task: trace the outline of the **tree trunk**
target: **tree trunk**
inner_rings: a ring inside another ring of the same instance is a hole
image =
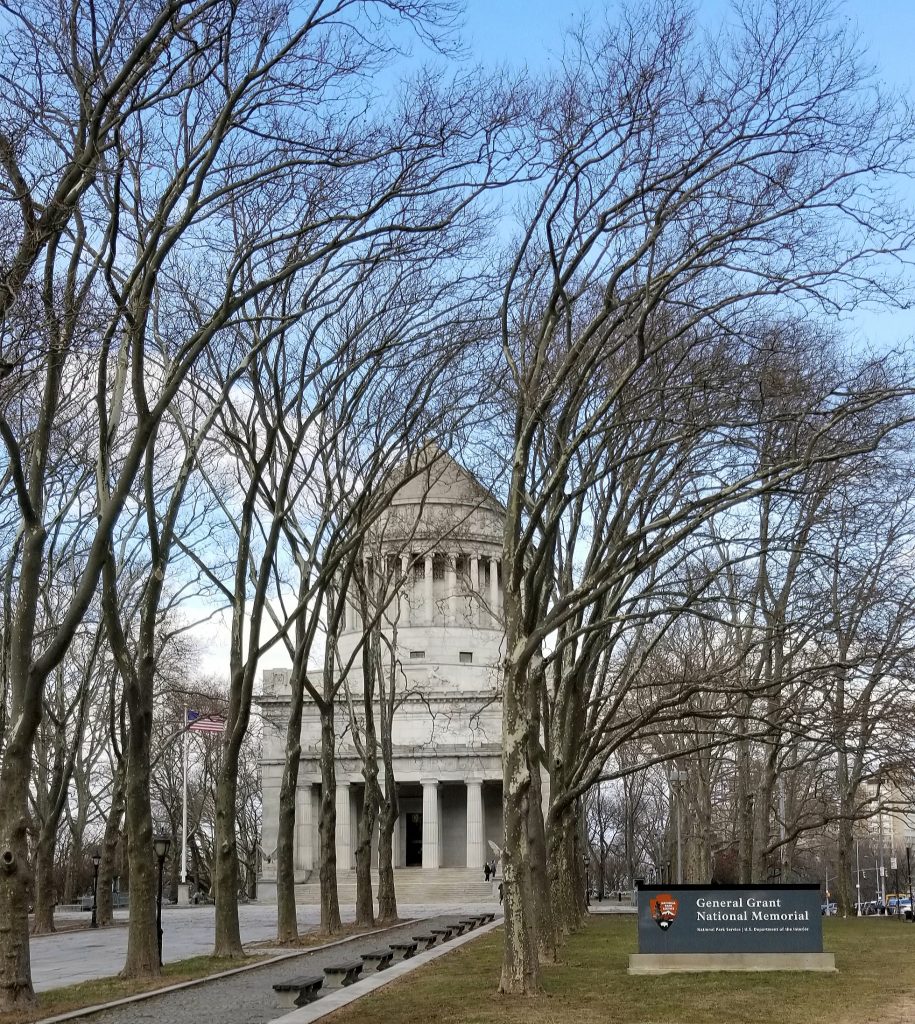
[[[536,678],[538,685],[529,685],[528,692],[530,788],[528,804],[528,826],[530,846],[531,881],[538,941],[538,952],[545,961],[556,962],[558,955],[558,940],[553,919],[549,888],[545,826],[542,802],[543,798],[541,774],[541,737],[540,696],[543,677],[540,671],[535,678],[532,674],[529,682]]]
[[[531,878],[540,956],[546,962],[556,962],[558,958],[558,939],[554,923],[547,866],[547,854],[546,833],[542,805],[542,791],[539,767],[535,762],[532,766],[529,805],[529,821]]]
[[[371,843],[377,812],[377,800],[373,798],[372,787],[367,780],[364,790],[362,812],[357,833],[357,843],[355,851],[356,893],[355,919],[357,926],[371,927],[375,925],[374,907],[371,876]]]
[[[294,752],[287,747],[286,758],[279,796],[279,811],[276,858],[277,914],[277,938],[280,943],[295,942],[298,937],[297,916],[295,898],[294,855],[295,820],[296,810],[295,803],[299,762],[299,744],[296,744]]]
[[[36,526],[26,530],[19,579],[19,595],[8,638],[8,686],[10,695],[6,745],[0,765],[0,1012],[19,1008],[34,1001],[34,991],[31,983],[28,920],[31,880],[28,848],[29,786],[35,738],[42,716],[42,690],[47,677],[32,673],[31,660],[39,593],[45,534],[44,527]]]
[[[34,994],[31,983],[28,929],[28,912],[30,889],[30,875],[27,841],[27,805],[32,743],[24,743],[16,735],[16,729],[4,752],[0,782],[0,1011],[17,1009],[34,1001]]]
[[[854,915],[856,910],[851,879],[854,868],[854,844],[852,820],[846,817],[842,817],[839,822],[838,839],[838,856],[836,888],[837,892],[837,913],[843,917]]]
[[[99,926],[107,926],[113,924],[113,903],[112,896],[114,872],[121,833],[121,824],[124,813],[124,786],[125,770],[123,765],[119,765],[115,773],[112,786],[112,802],[106,822],[105,829],[100,851],[101,856],[98,879],[98,901],[97,917]]]
[[[150,743],[152,719],[152,688],[127,684],[128,706],[130,710],[125,806],[128,866],[130,883],[130,907],[126,964],[120,976],[131,978],[154,977],[160,974],[156,925],[157,866],[155,861],[150,793]]]
[[[173,905],[177,906],[179,895],[179,885],[182,880],[180,877],[181,863],[180,847],[181,837],[180,827],[172,830],[169,863],[168,880],[167,885],[168,897]]]
[[[245,956],[241,941],[238,908],[238,864],[236,822],[236,812],[238,757],[237,745],[230,739],[224,746],[223,762],[216,788],[215,805],[216,821],[214,859],[214,882],[216,891],[214,956],[237,958]],[[233,729],[231,714],[227,729]]]
[[[386,924],[396,922],[398,917],[393,865],[393,833],[397,821],[398,811],[393,779],[386,784],[386,797],[379,810],[379,841],[378,854],[379,874],[378,897],[378,924]]]
[[[332,699],[325,702],[321,708],[321,769],[322,785],[319,824],[320,856],[319,869],[321,912],[321,930],[329,935],[340,931],[341,923],[337,885],[337,866],[335,842],[336,818],[336,780],[335,767],[334,706]]]
[[[635,889],[635,879],[637,871],[635,852],[636,809],[633,797],[633,781],[631,776],[624,776],[623,780],[624,796],[624,834],[626,885],[629,889]]]
[[[750,741],[742,736],[737,743],[737,771],[736,806],[738,853],[738,877],[741,884],[749,884],[752,880],[753,846],[753,788],[751,782],[751,770]],[[747,699],[747,709],[741,720],[741,728],[749,731],[749,699]]]
[[[43,821],[36,847],[35,866],[35,890],[34,894],[32,934],[37,935],[55,932],[54,915],[56,900],[54,881],[54,857],[56,844],[57,822],[56,816],[52,825],[50,820]]]
[[[530,725],[526,705],[526,673],[510,661],[506,666],[503,700],[503,802],[504,836],[503,865],[504,927],[503,962],[499,990],[508,994],[533,994],[539,991],[539,971],[538,942],[530,863],[529,815],[528,804],[530,797],[529,735]],[[505,590],[506,620],[511,618],[509,610],[510,598]],[[514,650],[511,632],[507,629],[507,650]]]
[[[78,888],[79,874],[78,865],[82,860],[82,845],[73,834],[71,829],[71,840],[68,852],[63,891],[62,902],[71,904],[77,901],[79,895]]]
[[[548,876],[550,885],[550,896],[554,926],[558,935],[566,935],[576,930],[581,923],[582,894],[577,892],[581,878],[580,866],[577,862],[576,817],[569,805],[559,809],[555,802],[550,812],[547,839]]]
[[[762,883],[768,881],[769,862],[767,849],[770,844],[772,828],[772,813],[777,775],[778,746],[774,735],[769,738],[766,750],[766,757],[756,789],[753,812],[753,836],[752,881]]]

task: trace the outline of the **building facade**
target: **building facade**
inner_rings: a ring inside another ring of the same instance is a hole
[[[394,684],[400,702],[393,718],[392,743],[400,813],[393,836],[394,869],[431,874],[452,868],[452,879],[482,880],[483,866],[502,842],[500,663],[503,655],[501,553],[504,514],[500,504],[450,457],[438,455],[428,468],[400,487],[389,511],[367,542],[361,560],[366,581],[385,575],[395,598],[383,602],[382,631],[395,656]],[[283,771],[285,732],[289,699],[289,673],[283,669],[264,671],[261,702],[265,720],[262,762],[263,808],[263,863],[261,893],[267,899],[274,884],[279,789]],[[316,709],[305,700],[296,811],[295,874],[298,884],[316,880],[319,857],[318,820],[320,801],[320,720]],[[336,708],[336,850],[338,873],[352,871],[364,781],[344,691]],[[364,634],[355,594],[347,603],[339,646],[340,664],[347,664]],[[362,693],[361,656],[356,656],[346,677],[356,705]]]

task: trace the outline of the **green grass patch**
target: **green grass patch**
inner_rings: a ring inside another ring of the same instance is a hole
[[[198,956],[164,965],[160,977],[148,979],[125,979],[115,976],[91,980],[39,993],[36,1002],[28,1008],[9,1013],[0,1013],[0,1024],[25,1024],[72,1011],[173,985],[181,982],[202,978],[264,959],[261,955],[242,959],[225,957]]]
[[[820,1024],[911,1024],[915,1017],[915,925],[877,918],[824,921],[824,949],[836,954],[838,973],[713,973],[694,975],[628,976],[628,955],[637,949],[635,917],[594,916],[582,932],[571,937],[563,948],[561,964],[543,966],[543,995],[530,998],[509,998],[497,994],[502,945],[501,929],[463,947],[328,1018],[334,1024],[512,1024]]]

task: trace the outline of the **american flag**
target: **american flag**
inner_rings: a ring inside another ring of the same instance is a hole
[[[186,709],[186,725],[189,731],[220,733],[224,732],[226,727],[226,721],[223,717],[216,715],[203,715],[198,711]]]

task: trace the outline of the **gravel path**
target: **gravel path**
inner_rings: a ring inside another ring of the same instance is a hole
[[[314,952],[197,986],[158,996],[81,1018],[87,1024],[140,1024],[144,1022],[169,1024],[264,1024],[291,1011],[278,1006],[272,987],[274,983],[303,974],[321,974],[325,966],[358,958],[359,954],[383,947],[436,926],[436,922],[451,921],[464,915],[463,910],[403,925],[379,935],[358,936],[342,945]]]

